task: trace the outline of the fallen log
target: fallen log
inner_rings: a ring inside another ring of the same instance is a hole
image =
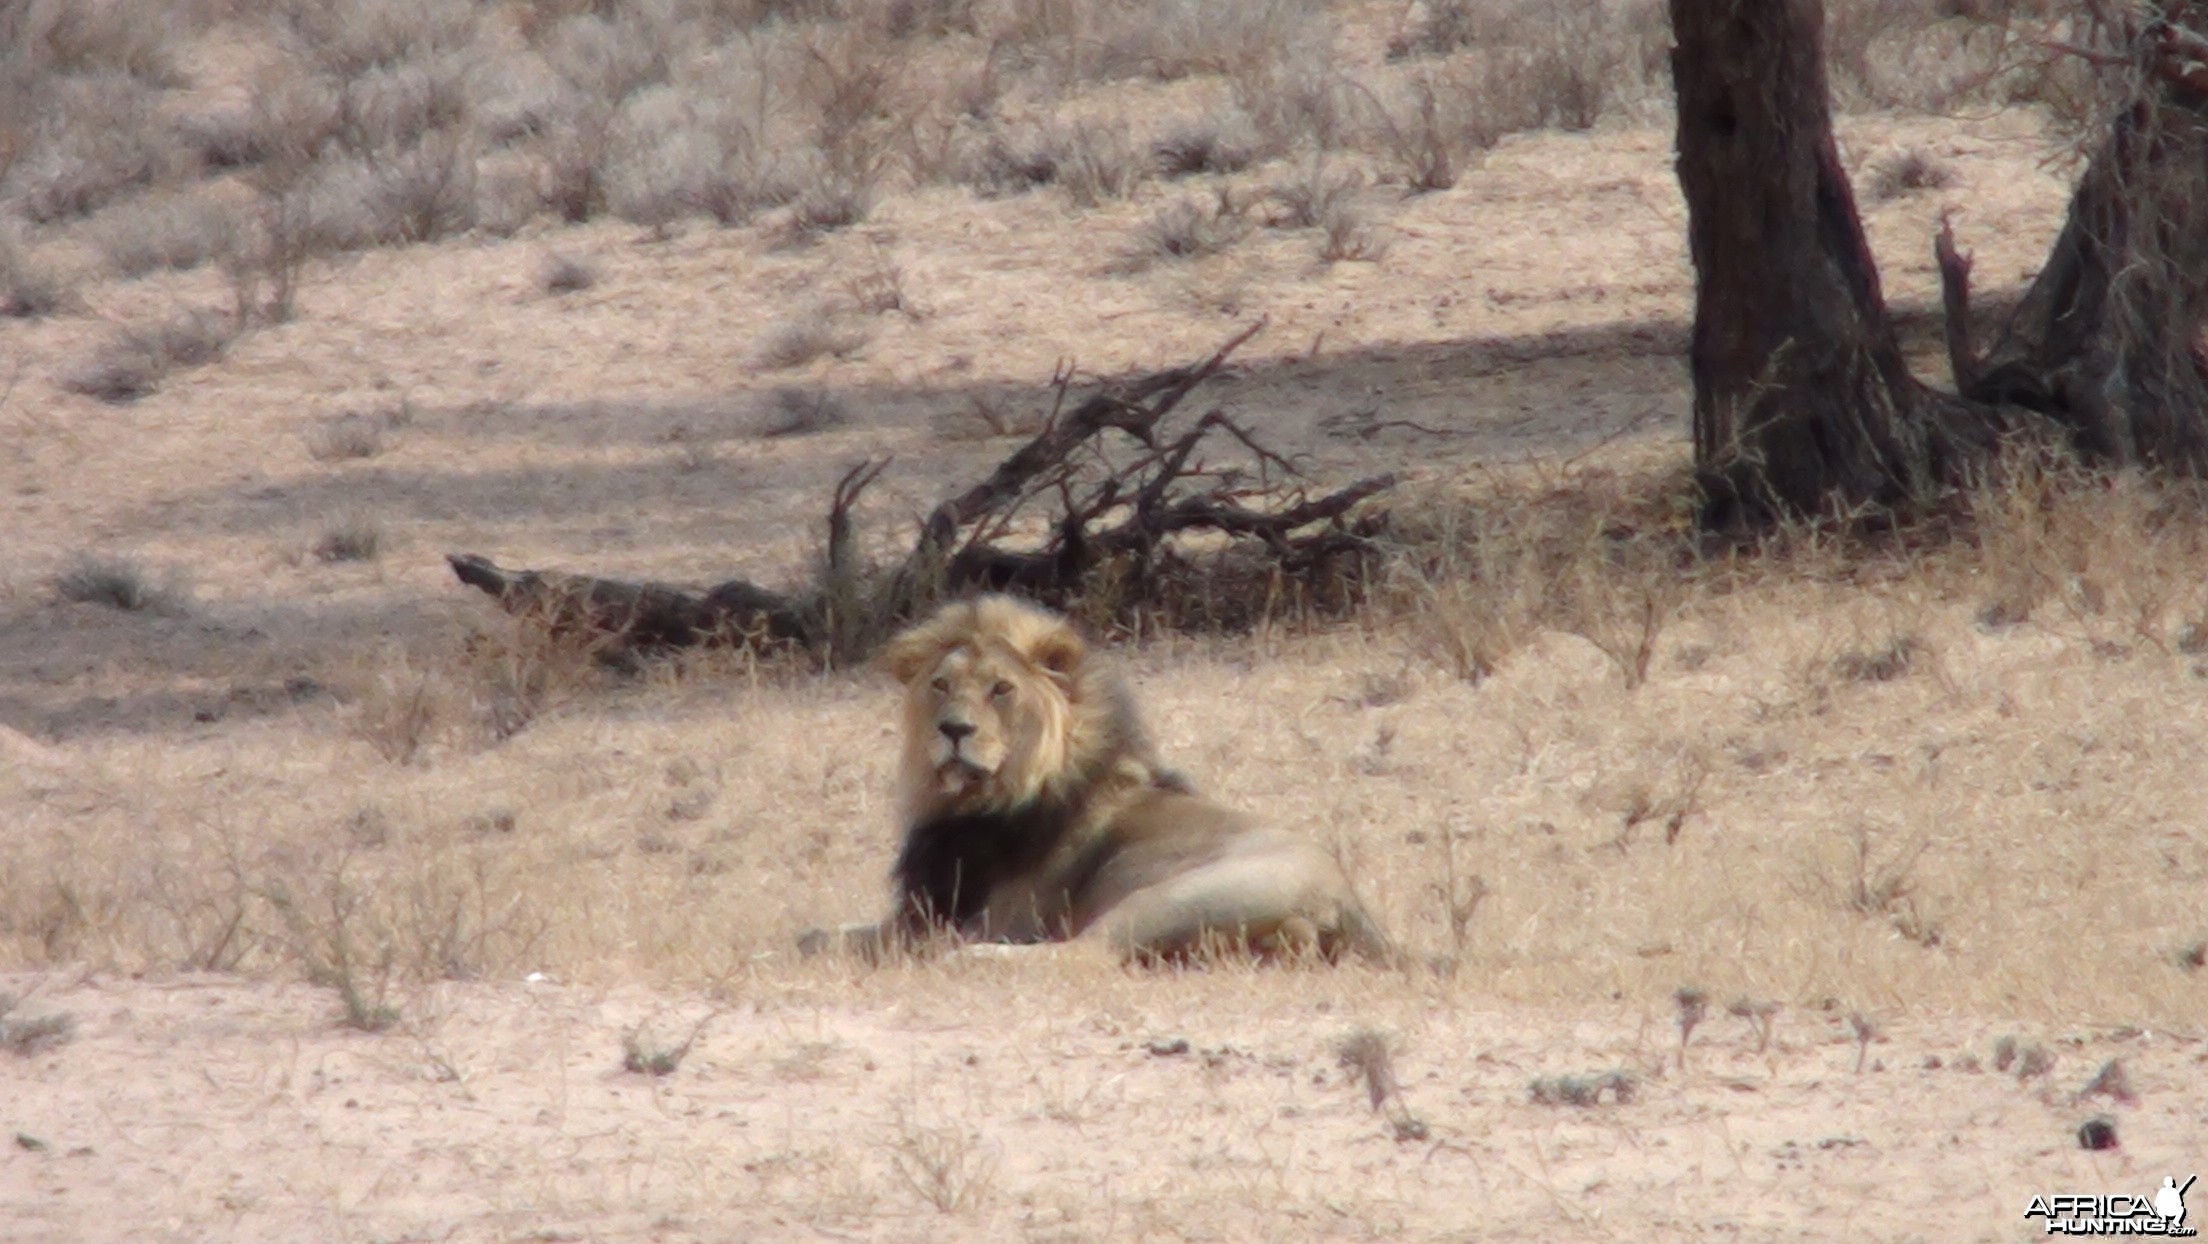
[[[1010,591],[1060,608],[1071,606],[1104,575],[1111,579],[1114,610],[1155,612],[1169,594],[1229,562],[1274,579],[1309,580],[1373,552],[1385,518],[1352,511],[1398,482],[1388,473],[1315,494],[1299,469],[1220,409],[1211,409],[1175,434],[1164,430],[1170,415],[1265,325],[1261,319],[1197,363],[1107,384],[1068,406],[1076,374],[1063,365],[1054,376],[1055,407],[1041,429],[985,477],[930,509],[909,552],[887,566],[864,562],[852,510],[890,460],[858,462],[841,477],[828,502],[826,558],[814,582],[788,592],[735,578],[699,592],[667,584],[531,569],[508,569],[477,553],[450,553],[446,558],[458,580],[491,596],[503,610],[615,658],[700,646],[789,645],[836,663],[861,657],[901,624],[944,598],[979,590]],[[1236,443],[1250,462],[1216,469],[1202,451],[1222,439]],[[1225,542],[1203,553],[1180,546],[1180,538],[1209,532]],[[1116,466],[1106,441],[1115,435],[1137,451]],[[1039,528],[1046,534],[1022,547],[1013,534]]]

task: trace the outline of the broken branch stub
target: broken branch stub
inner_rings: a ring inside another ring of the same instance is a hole
[[[1252,621],[1285,580],[1318,589],[1323,600],[1353,593],[1385,516],[1351,511],[1397,483],[1389,473],[1316,496],[1292,462],[1218,408],[1171,436],[1161,431],[1180,404],[1265,325],[1261,319],[1199,362],[1101,386],[1068,409],[1063,403],[1073,375],[1062,367],[1054,378],[1060,404],[1042,429],[977,482],[932,507],[907,553],[885,566],[864,560],[854,513],[861,496],[891,465],[888,459],[855,464],[838,481],[829,500],[826,555],[812,583],[786,593],[735,578],[698,594],[675,586],[533,570],[508,570],[475,553],[447,556],[459,581],[490,594],[505,611],[622,653],[720,644],[788,644],[837,664],[860,658],[900,625],[942,598],[979,590],[1011,591],[1062,608],[1086,602],[1092,615],[1231,626]],[[1212,467],[1202,451],[1226,441],[1242,463]],[[1213,535],[1201,548],[1176,543],[1189,532]],[[1263,583],[1264,592],[1240,592],[1243,583]],[[1114,432],[1139,448],[1130,457]]]

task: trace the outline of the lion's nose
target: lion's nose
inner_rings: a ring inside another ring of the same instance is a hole
[[[940,731],[955,745],[976,732],[976,727],[973,723],[958,721],[945,721],[938,724]]]

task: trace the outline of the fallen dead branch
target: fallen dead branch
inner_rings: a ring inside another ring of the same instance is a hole
[[[839,663],[862,655],[899,625],[944,596],[999,589],[1100,617],[1234,625],[1285,594],[1320,603],[1353,592],[1383,519],[1353,511],[1397,482],[1392,473],[1316,491],[1298,467],[1218,407],[1171,432],[1168,417],[1265,325],[1260,320],[1196,363],[1101,386],[1068,407],[1076,373],[1062,365],[1053,379],[1054,407],[1040,431],[983,478],[930,510],[910,551],[886,566],[865,561],[853,510],[890,465],[888,458],[858,463],[842,476],[828,501],[826,558],[815,582],[789,592],[734,578],[704,591],[551,571],[505,569],[477,553],[447,555],[457,579],[490,595],[508,612],[620,654],[719,644],[791,645]],[[1234,463],[1214,466],[1205,452],[1231,441]]]

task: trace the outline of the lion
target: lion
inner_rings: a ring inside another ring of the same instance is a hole
[[[889,643],[880,664],[905,687],[898,801],[906,833],[892,871],[894,905],[881,923],[810,932],[799,943],[807,954],[834,948],[876,961],[889,952],[947,944],[1070,942],[1107,948],[1123,962],[1175,960],[1211,950],[1333,962],[1345,951],[1392,966],[1397,952],[1360,902],[1334,858],[1314,843],[1198,796],[1181,776],[1162,767],[1123,683],[1064,617],[1010,597],[993,595],[952,603]]]

